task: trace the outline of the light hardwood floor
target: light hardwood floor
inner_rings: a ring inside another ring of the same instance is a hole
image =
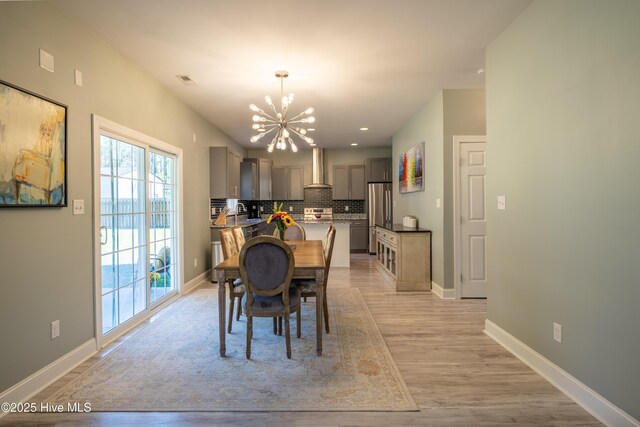
[[[0,420],[1,425],[128,425],[214,425],[237,426],[259,425],[332,426],[358,425],[497,426],[600,426],[598,421],[483,333],[487,305],[485,300],[442,300],[428,292],[395,292],[375,268],[374,258],[367,255],[352,255],[352,268],[331,269],[328,288],[355,287],[359,288],[419,408],[420,412],[250,412],[115,413],[10,415]],[[125,345],[132,332],[106,348],[98,355],[86,362],[31,400],[42,400],[92,365],[119,345]]]

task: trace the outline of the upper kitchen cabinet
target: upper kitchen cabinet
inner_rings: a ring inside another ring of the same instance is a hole
[[[337,165],[333,167],[333,200],[364,200],[365,198],[366,185],[365,178],[365,165]]]
[[[304,187],[306,180],[305,168],[302,166],[274,166],[272,169],[272,199],[277,201],[288,200],[304,200]]]
[[[367,182],[392,182],[392,158],[370,158],[366,160],[366,172]]]
[[[272,161],[268,159],[258,158],[250,158],[244,160],[241,164],[241,199],[246,200],[272,200]]]
[[[226,147],[210,147],[210,198],[220,199],[233,198],[238,199],[240,196],[240,173],[241,157],[237,154],[231,151]]]

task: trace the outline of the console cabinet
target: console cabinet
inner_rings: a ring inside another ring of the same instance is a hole
[[[426,291],[431,289],[431,232],[427,230],[407,231],[394,231],[381,227],[376,227],[377,248],[377,268],[387,275],[395,285],[397,291]]]

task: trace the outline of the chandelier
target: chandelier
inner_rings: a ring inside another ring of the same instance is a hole
[[[251,137],[250,140],[253,144],[275,131],[272,139],[266,149],[270,153],[276,148],[282,150],[286,150],[288,142],[294,154],[299,149],[292,138],[292,134],[296,135],[302,140],[309,144],[313,144],[313,139],[306,136],[307,130],[298,126],[305,124],[311,124],[315,122],[315,118],[311,114],[315,111],[311,106],[299,114],[290,118],[286,118],[293,99],[292,93],[285,97],[283,93],[283,79],[288,77],[288,71],[276,71],[275,76],[280,79],[281,87],[281,101],[280,112],[277,111],[270,96],[265,96],[265,100],[273,112],[273,116],[262,110],[254,104],[251,104],[249,108],[256,113],[252,118],[253,122],[252,129],[260,133]]]

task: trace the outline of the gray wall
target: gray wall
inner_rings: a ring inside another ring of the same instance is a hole
[[[443,229],[444,271],[444,283],[440,283],[446,288],[454,288],[454,252],[453,248],[454,234],[453,208],[454,204],[453,193],[454,182],[453,175],[453,136],[466,135],[486,135],[486,124],[485,89],[445,89],[443,96],[444,120],[444,131],[443,164],[444,182],[443,217],[444,225]]]
[[[454,288],[453,273],[453,200],[452,196],[453,186],[453,135],[485,135],[485,100],[484,89],[445,89],[432,98],[429,103],[395,134],[393,138],[394,197],[396,204],[394,212],[394,222],[400,222],[403,216],[409,214],[416,215],[420,221],[418,226],[432,230],[432,281],[445,288]],[[425,192],[399,194],[397,179],[398,163],[400,154],[422,141],[426,141],[425,152]],[[441,198],[441,208],[436,208],[436,198]]]
[[[640,420],[640,332],[640,276],[638,272],[640,233],[640,125],[640,5],[639,1],[556,0],[535,2],[487,48],[488,216],[489,297],[487,318],[565,370],[635,418]],[[557,322],[563,326],[563,344],[553,342],[552,323]],[[497,195],[506,195],[506,211],[496,211],[495,202]]]
[[[393,212],[394,223],[401,222],[403,216],[411,214],[417,216],[419,227],[430,229],[432,233],[432,280],[442,287],[444,282],[443,239],[443,212],[441,208],[436,208],[436,198],[443,199],[443,147],[444,127],[443,92],[440,91],[404,126],[393,137],[393,155],[392,159],[393,173],[393,197],[395,206]],[[398,164],[401,153],[415,146],[425,140],[424,191],[400,194],[398,188]]]
[[[184,149],[184,167],[185,282],[204,272],[209,245],[208,198],[208,145],[227,145],[244,154],[244,149],[183,104],[142,71],[87,30],[68,18],[48,2],[0,2],[0,79],[68,105],[68,199],[85,199],[85,216],[72,216],[70,208],[0,209],[2,236],[0,241],[0,391],[4,390],[94,337],[94,313],[92,199],[92,153],[91,114],[94,113]],[[55,56],[55,74],[41,69],[38,64],[39,47]],[[50,322],[57,319],[61,321],[61,337],[50,340]],[[84,87],[74,86],[73,79],[75,67],[83,72]],[[199,258],[199,268],[193,268],[193,258]],[[192,143],[192,133],[198,134],[198,143]]]

